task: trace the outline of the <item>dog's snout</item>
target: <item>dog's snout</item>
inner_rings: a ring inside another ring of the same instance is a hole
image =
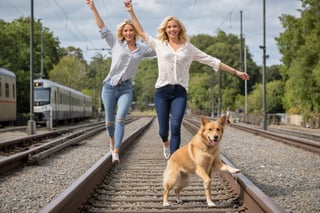
[[[219,136],[218,135],[214,135],[214,140],[218,140]]]

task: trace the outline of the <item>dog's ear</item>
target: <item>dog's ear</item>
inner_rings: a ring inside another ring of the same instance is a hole
[[[223,127],[226,125],[227,119],[225,114],[221,116],[218,121]]]
[[[202,114],[200,117],[201,125],[203,126],[210,121],[204,116]]]

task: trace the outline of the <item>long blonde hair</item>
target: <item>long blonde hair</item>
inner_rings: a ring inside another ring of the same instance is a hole
[[[189,41],[189,37],[187,36],[186,29],[183,23],[177,18],[173,16],[167,16],[162,22],[158,28],[158,31],[157,38],[162,41],[168,40],[168,37],[166,33],[166,27],[168,23],[168,22],[173,20],[177,22],[181,30],[179,33],[178,38],[180,40],[184,43]]]
[[[134,41],[135,40],[136,42],[139,36],[135,27],[132,21],[133,20],[127,19],[125,20],[118,25],[117,30],[117,34],[116,34],[118,39],[121,41],[124,41],[125,39],[122,32],[124,27],[126,26],[124,25],[130,25],[132,26],[135,33]]]

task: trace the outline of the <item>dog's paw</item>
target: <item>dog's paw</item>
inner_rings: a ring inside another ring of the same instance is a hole
[[[163,206],[166,207],[170,206],[169,205],[169,202],[163,202]]]
[[[241,170],[236,168],[232,168],[228,171],[232,174],[235,174],[241,172]]]
[[[207,201],[208,207],[215,207],[217,205],[215,203],[211,201]]]

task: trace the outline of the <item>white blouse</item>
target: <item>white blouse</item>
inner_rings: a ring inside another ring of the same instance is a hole
[[[133,79],[135,75],[139,65],[140,61],[145,57],[151,57],[156,55],[155,51],[151,48],[145,45],[137,45],[137,49],[133,51],[130,51],[126,42],[122,42],[116,39],[116,38],[107,27],[102,28],[104,29],[100,29],[101,37],[105,39],[108,44],[112,49],[112,60],[111,64],[110,71],[104,81],[111,79],[111,85],[113,86],[117,85],[120,79],[123,81]]]
[[[216,71],[218,71],[220,66],[221,60],[211,56],[200,50],[190,43],[186,43],[182,46],[176,51],[171,47],[167,41],[163,42],[147,34],[146,44],[147,44],[156,51],[158,63],[158,78],[154,88],[159,88],[164,86],[168,84],[178,84],[182,86],[188,91],[189,69],[193,61],[197,61],[203,64],[209,65]]]

